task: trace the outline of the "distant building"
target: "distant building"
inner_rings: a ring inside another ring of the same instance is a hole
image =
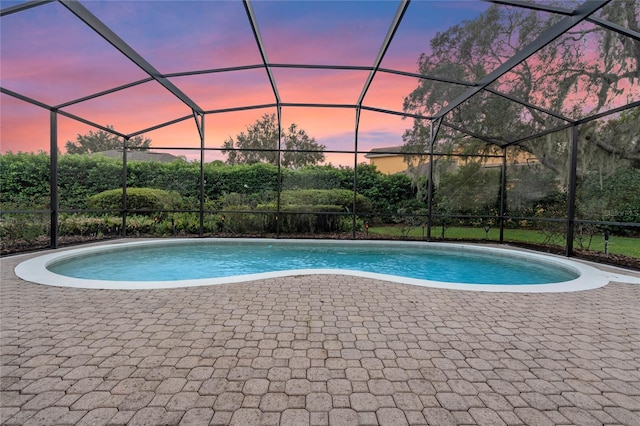
[[[404,154],[402,146],[394,146],[395,147],[375,148],[365,154],[365,158],[369,159],[369,163],[376,166],[377,170],[384,174],[407,173],[409,168],[409,163],[414,167],[421,169],[420,173],[428,171],[429,165],[429,155]],[[531,154],[520,150],[515,158],[509,158],[509,161],[516,164],[530,164],[538,162],[537,158]],[[483,161],[483,168],[500,167],[502,164],[502,157],[485,157]],[[469,157],[455,155],[451,157],[458,166],[464,164]],[[454,151],[454,154],[459,154],[459,151]]]
[[[132,151],[127,151],[127,161],[156,162],[167,163],[182,159],[183,158],[166,153],[147,151],[142,151],[134,150]],[[123,154],[121,149],[113,149],[115,150],[110,150],[92,153],[91,155],[100,155],[111,158],[122,159]]]
[[[402,151],[403,146],[396,146],[392,147],[378,148],[373,149],[366,154],[365,153],[365,158],[369,159],[369,163],[376,166],[377,170],[385,174],[393,174],[407,171],[408,165],[405,159],[406,155]],[[421,161],[424,163],[429,161],[428,155]],[[419,160],[419,156],[415,156],[417,161]]]

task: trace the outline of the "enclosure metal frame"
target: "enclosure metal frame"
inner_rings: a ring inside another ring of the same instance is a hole
[[[638,101],[575,121],[557,112],[540,107],[493,89],[489,85],[584,20],[640,42],[640,33],[592,15],[612,0],[588,0],[573,10],[560,7],[517,0],[488,0],[494,3],[515,7],[532,9],[564,15],[561,20],[478,82],[472,83],[402,71],[382,68],[381,63],[411,1],[401,0],[374,63],[370,66],[279,64],[269,62],[256,17],[250,0],[242,0],[262,62],[254,65],[163,74],[78,1],[74,0],[34,0],[0,10],[1,17],[57,1],[146,73],[149,77],[57,105],[50,105],[0,86],[1,93],[50,111],[50,248],[58,248],[58,225],[59,207],[57,186],[58,182],[58,114],[121,137],[123,141],[123,168],[122,235],[126,235],[127,201],[127,143],[130,138],[193,118],[196,125],[200,141],[200,183],[199,194],[200,236],[204,236],[205,190],[204,160],[205,146],[205,117],[209,114],[276,107],[279,130],[278,141],[278,192],[276,218],[280,215],[281,169],[282,138],[281,131],[281,107],[347,108],[355,110],[354,149],[347,152],[354,154],[353,207],[353,238],[356,238],[356,217],[357,164],[360,114],[364,110],[430,121],[429,156],[430,160],[428,198],[427,239],[431,239],[431,230],[433,219],[433,174],[434,148],[441,125],[503,148],[500,184],[500,242],[503,242],[504,224],[506,217],[506,188],[507,148],[567,128],[571,129],[571,143],[568,206],[566,221],[566,256],[573,255],[574,226],[577,222],[586,223],[592,221],[575,221],[577,171],[578,125],[638,106]],[[188,107],[193,114],[177,118],[126,135],[63,110],[63,108],[142,84],[151,81],[157,82]],[[446,116],[470,98],[484,90],[521,105],[541,111],[567,123],[517,140],[501,143],[445,121]],[[265,70],[274,95],[275,103],[205,111],[170,81],[170,77],[217,73],[260,68]],[[272,68],[312,69],[370,71],[360,95],[355,104],[282,103]],[[369,88],[377,73],[393,74],[460,85],[468,89],[431,117],[367,106],[365,100]],[[279,221],[276,230],[280,235]]]

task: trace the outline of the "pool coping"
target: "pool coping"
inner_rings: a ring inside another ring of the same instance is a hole
[[[187,239],[171,238],[138,240],[94,245],[41,255],[24,261],[18,264],[14,271],[19,278],[34,283],[62,287],[94,289],[142,290],[196,287],[236,283],[299,275],[347,275],[425,287],[458,290],[493,292],[534,293],[554,293],[580,291],[599,288],[612,281],[633,284],[640,284],[640,278],[598,269],[589,265],[558,256],[514,249],[481,245],[438,242],[369,240],[274,239],[236,238]],[[498,256],[513,257],[525,257],[552,264],[574,271],[579,274],[578,278],[560,283],[521,285],[466,284],[418,279],[370,272],[339,269],[299,269],[222,277],[174,281],[114,281],[81,279],[55,274],[47,269],[48,264],[91,252],[107,251],[117,249],[123,246],[132,247],[154,244],[160,241],[166,244],[177,244],[202,243],[208,240],[223,243],[313,244],[382,245],[401,247],[417,247],[422,246],[455,248],[462,251],[487,252]]]

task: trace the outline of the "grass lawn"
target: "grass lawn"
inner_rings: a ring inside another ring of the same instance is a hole
[[[614,254],[620,254],[632,257],[636,257],[640,258],[640,238],[636,238],[611,236],[609,243],[609,253]],[[517,229],[505,229],[504,234],[504,241],[509,241],[538,244],[542,244],[545,240],[545,236],[542,232],[537,230]],[[449,227],[445,229],[445,238],[450,239],[483,240],[487,237],[483,228],[479,228]],[[375,235],[395,237],[401,237],[403,228],[395,226],[387,226],[385,227],[373,227],[369,228],[369,232]],[[595,235],[592,240],[589,248],[595,251],[604,252],[604,235]],[[410,230],[408,237],[419,239],[426,235],[426,229],[423,231],[422,227],[417,227]],[[490,228],[487,238],[491,241],[499,241],[499,228]],[[434,227],[432,230],[432,238],[437,239],[441,238],[442,227]],[[554,242],[560,246],[564,246],[564,240]],[[579,248],[576,240],[574,247]]]

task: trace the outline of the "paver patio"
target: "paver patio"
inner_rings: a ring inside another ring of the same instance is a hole
[[[612,283],[600,289],[573,293],[545,294],[486,293],[424,288],[348,276],[300,276],[196,288],[124,291],[59,288],[23,282],[12,273],[16,264],[32,255],[2,258],[1,307],[1,424],[158,425],[420,425],[478,424],[483,425],[640,425],[640,285]]]

